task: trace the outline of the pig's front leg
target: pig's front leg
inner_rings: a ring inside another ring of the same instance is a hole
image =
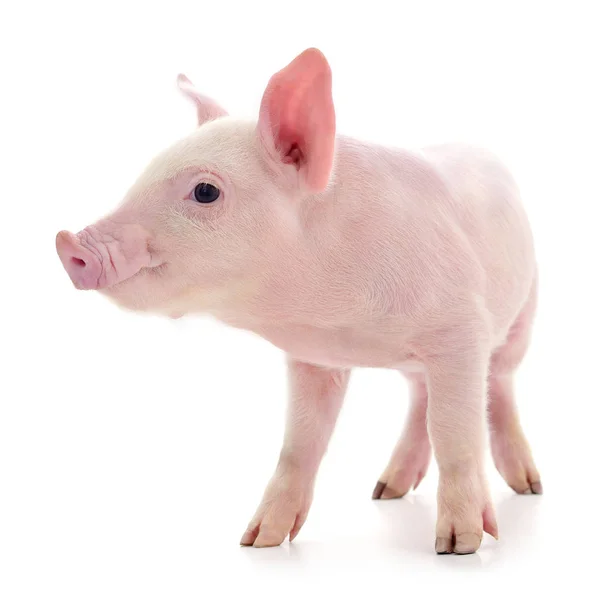
[[[490,353],[485,334],[457,331],[442,343],[447,350],[442,350],[427,361],[428,397],[427,419],[429,435],[439,469],[438,508],[435,549],[438,554],[454,553],[467,554],[475,552],[480,546],[484,530],[497,538],[497,527],[484,469],[485,436],[486,430],[486,379]]]
[[[289,533],[291,542],[304,524],[311,504],[316,474],[334,428],[342,404],[349,378],[350,370],[323,368],[295,361],[289,361],[290,396],[286,428],[283,445],[276,470],[267,487],[260,505],[241,540],[241,545],[260,547],[280,545]]]

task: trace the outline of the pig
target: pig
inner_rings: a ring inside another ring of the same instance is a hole
[[[311,506],[316,475],[338,418],[352,367],[396,369],[407,377],[411,398],[407,423],[373,492],[373,499],[401,498],[421,482],[433,453],[439,469],[434,550],[440,554],[477,552],[485,532],[497,538],[498,529],[485,468],[488,428],[493,462],[509,486],[519,494],[542,494],[541,480],[519,420],[514,394],[514,375],[528,348],[536,309],[538,274],[531,228],[512,175],[493,153],[465,144],[439,144],[415,150],[387,147],[337,134],[330,65],[320,49],[308,48],[270,78],[262,97],[257,121],[232,118],[216,101],[198,91],[184,74],[177,76],[178,87],[195,106],[199,127],[155,157],[111,213],[75,234],[61,230],[56,237],[57,254],[76,289],[100,291],[122,308],[177,318],[184,315],[208,314],[228,325],[258,334],[286,353],[290,389],[284,438],[276,469],[240,542],[243,546],[274,547],[297,536]]]

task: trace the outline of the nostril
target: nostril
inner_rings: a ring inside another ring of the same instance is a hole
[[[83,268],[87,265],[86,264],[84,260],[76,257],[72,257],[71,261],[75,266]]]

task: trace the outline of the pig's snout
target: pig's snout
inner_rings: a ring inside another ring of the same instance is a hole
[[[65,269],[76,288],[84,290],[97,289],[100,287],[100,282],[102,271],[103,271],[100,259],[91,251],[83,246],[75,235],[67,231],[62,231],[58,233],[56,240],[56,248],[60,259]]]
[[[90,233],[87,229],[76,235],[67,231],[58,232],[56,239],[56,248],[60,259],[74,286],[81,290],[96,290],[109,287],[128,279],[145,267],[152,267],[157,265],[149,250],[148,235],[140,226],[130,225],[119,231],[116,237],[109,233],[105,240],[94,231]]]

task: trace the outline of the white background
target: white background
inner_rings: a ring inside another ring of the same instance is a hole
[[[400,597],[536,596],[542,591],[587,589],[589,527],[588,409],[588,222],[590,193],[588,61],[590,50],[585,2],[336,2],[119,2],[15,2],[0,9],[0,132],[2,207],[2,365],[0,409],[0,599],[66,599],[338,597]],[[419,490],[400,501],[374,502],[369,498],[400,431],[407,404],[406,386],[395,372],[355,371],[342,417],[319,475],[315,504],[297,542],[273,549],[240,548],[238,542],[273,471],[281,442],[286,393],[282,353],[260,339],[204,319],[173,322],[122,312],[96,293],[75,291],[60,264],[53,243],[58,229],[78,230],[113,208],[153,154],[195,127],[193,110],[175,88],[175,74],[184,70],[203,92],[218,99],[232,114],[255,117],[267,79],[309,45],[321,48],[332,65],[339,131],[386,144],[413,145],[456,140],[485,145],[503,157],[518,179],[535,233],[541,274],[539,313],[532,348],[517,378],[522,420],[544,480],[544,497],[516,497],[490,466],[489,472],[499,520],[500,542],[487,537],[477,556],[435,556],[434,549],[436,470],[433,466]]]

